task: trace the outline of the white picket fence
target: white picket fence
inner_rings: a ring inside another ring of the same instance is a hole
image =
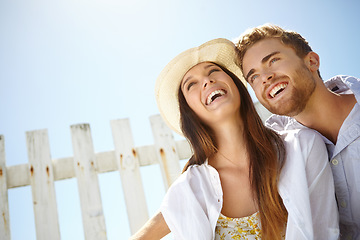
[[[9,211],[7,189],[31,185],[36,231],[37,240],[60,239],[60,235],[54,181],[70,178],[77,178],[85,239],[90,240],[96,240],[106,239],[106,230],[100,195],[99,183],[97,174],[112,171],[119,171],[120,174],[130,228],[132,234],[143,225],[149,217],[139,168],[146,165],[159,164],[163,175],[165,186],[168,187],[181,172],[179,159],[188,158],[192,153],[186,140],[175,141],[171,131],[163,122],[159,115],[150,118],[155,144],[150,146],[135,147],[128,119],[124,119],[111,121],[112,132],[115,150],[95,154],[91,136],[90,128],[88,124],[71,125],[72,141],[74,156],[60,159],[51,159],[50,155],[48,135],[47,130],[27,131],[26,135],[29,163],[7,167],[5,162],[4,137],[0,135],[0,210],[2,214],[0,221],[0,240],[10,240]]]
[[[71,125],[71,131],[74,156],[60,159],[51,159],[49,143],[47,130],[37,130],[26,133],[27,146],[29,163],[11,166],[6,166],[4,146],[4,137],[0,134],[0,240],[11,240],[8,197],[8,189],[31,185],[37,240],[55,240],[60,239],[60,233],[54,182],[60,180],[71,178],[77,179],[85,240],[107,240],[105,223],[100,194],[98,174],[113,171],[119,171],[125,198],[126,209],[131,233],[135,233],[149,218],[144,191],[140,174],[140,167],[159,163],[166,190],[181,172],[179,160],[190,158],[191,150],[186,140],[175,141],[172,132],[164,123],[159,115],[149,117],[151,124],[154,140],[154,145],[135,147],[128,119],[112,120],[111,126],[115,150],[95,154],[89,124]],[[259,113],[263,119],[267,117],[268,113],[262,109]]]

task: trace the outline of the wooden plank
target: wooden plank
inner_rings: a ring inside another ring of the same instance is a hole
[[[37,130],[37,131],[26,132],[29,163],[30,178],[30,182],[32,190],[32,194],[34,211],[37,240],[60,239],[60,235],[56,200],[54,182],[53,168],[50,154],[50,150],[47,130]]]
[[[166,191],[168,188],[175,180],[181,173],[179,161],[179,157],[176,151],[176,145],[171,131],[166,125],[162,119],[160,115],[154,115],[150,117],[151,125],[155,143],[155,146],[161,169],[162,174],[164,181]]]
[[[6,160],[5,157],[4,136],[0,134],[0,215],[1,213],[0,220],[0,239],[3,240],[10,240],[11,238],[10,232],[9,211],[8,199],[7,176]]]
[[[147,145],[149,146],[144,146],[136,148],[136,152],[138,153],[138,157],[140,166],[147,166],[149,165],[158,164],[157,156],[156,153],[154,145]]]
[[[55,159],[52,161],[54,170],[54,179],[57,180],[61,180],[75,177],[74,162],[73,158],[72,157],[68,157],[68,158]]]
[[[30,185],[30,179],[29,168],[29,164],[21,164],[17,165],[7,166],[7,185],[8,189],[18,187],[26,186]]]
[[[105,221],[102,207],[100,191],[97,173],[98,168],[90,131],[90,126],[86,124],[71,125],[72,142],[74,154],[74,165],[75,173],[77,178],[82,215],[85,237],[86,240],[99,240],[106,239],[106,232]]]
[[[7,166],[7,185],[8,189],[30,185],[29,166],[28,164],[18,164],[20,165]],[[56,181],[75,177],[74,162],[73,157],[67,157],[65,158],[53,159],[52,161],[54,173],[54,180]],[[102,173],[114,171],[118,171],[117,163],[115,156],[115,151],[108,151],[104,152],[96,153],[96,157],[98,165],[97,173]],[[140,166],[146,166],[156,164],[158,164],[157,153],[154,145],[149,145],[145,146],[136,147],[135,150],[137,153]],[[176,147],[176,152],[178,153],[179,159],[185,159],[189,158],[192,154],[189,144],[186,140],[175,141]]]
[[[118,169],[117,167],[115,155],[115,151],[110,151],[106,152],[101,152],[96,154],[96,156],[98,167],[98,171],[99,173],[103,173],[112,171],[116,171]]]
[[[124,193],[127,212],[131,233],[133,234],[141,228],[149,218],[148,213],[145,196],[140,173],[138,154],[135,149],[129,121],[128,119],[122,119],[120,120],[115,120],[111,121],[111,126],[115,149],[115,156],[121,178],[122,186]]]

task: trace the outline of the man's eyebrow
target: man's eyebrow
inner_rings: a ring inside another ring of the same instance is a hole
[[[273,56],[280,53],[279,51],[275,51],[265,56],[261,61],[262,64],[266,62]],[[256,71],[253,69],[251,69],[246,76],[245,78],[248,82],[248,78],[249,78],[251,74],[252,74]]]
[[[276,52],[273,52],[269,54],[262,59],[261,63],[264,63],[268,61],[271,57],[281,52],[277,51],[274,51]]]
[[[248,73],[245,78],[246,81],[248,81],[248,78],[251,77],[249,76],[253,74],[255,70],[253,69],[251,69]]]

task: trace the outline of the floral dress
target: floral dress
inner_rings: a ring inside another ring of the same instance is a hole
[[[218,219],[215,231],[215,240],[255,240],[261,239],[261,235],[260,222],[259,211],[249,216],[240,218],[231,218],[227,217],[220,213],[219,219]]]

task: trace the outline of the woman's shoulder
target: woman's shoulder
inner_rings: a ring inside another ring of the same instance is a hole
[[[222,195],[220,179],[216,170],[209,165],[205,164],[199,165],[192,165],[173,182],[168,190],[166,195],[168,199],[172,199],[176,198],[175,202],[184,197],[182,196],[188,196],[192,195],[198,199],[202,199],[200,196],[206,195],[209,196],[213,194],[217,197]]]
[[[204,163],[200,165],[197,164],[191,165],[187,168],[187,170],[182,173],[175,181],[172,185],[173,186],[181,185],[184,184],[188,184],[191,182],[198,181],[199,179],[203,179],[207,177],[208,175],[209,167],[210,166],[205,163]]]

